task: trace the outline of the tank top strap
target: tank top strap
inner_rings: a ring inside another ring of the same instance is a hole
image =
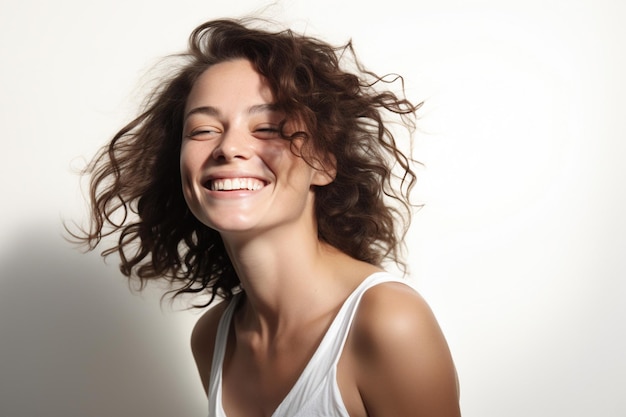
[[[320,363],[314,364],[313,368],[324,369],[328,370],[332,367],[336,366],[340,358],[355,316],[363,296],[369,289],[377,285],[388,282],[406,282],[386,272],[379,272],[371,275],[364,280],[347,298],[337,314],[323,339],[319,349],[326,353],[326,357],[315,358],[319,359]]]
[[[226,417],[221,404],[222,392],[222,376],[223,362],[225,354],[228,336],[233,315],[242,293],[238,293],[233,297],[224,311],[219,321],[216,334],[210,375],[208,396],[210,412],[208,417]]]

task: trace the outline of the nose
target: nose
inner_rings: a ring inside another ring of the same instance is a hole
[[[245,159],[249,158],[252,150],[252,144],[249,135],[245,131],[237,129],[227,129],[221,135],[217,144],[212,153],[213,158],[217,160],[232,160],[238,158]]]

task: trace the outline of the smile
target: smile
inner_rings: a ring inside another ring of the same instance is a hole
[[[224,179],[214,179],[208,182],[207,187],[208,188],[213,191],[225,191],[248,190],[252,191],[259,190],[265,186],[265,184],[263,181],[253,178],[228,178]]]

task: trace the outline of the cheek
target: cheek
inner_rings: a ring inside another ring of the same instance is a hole
[[[194,186],[194,180],[201,171],[202,164],[202,160],[199,154],[193,145],[193,144],[182,143],[180,155],[180,171],[183,193],[189,205],[190,198],[193,194]]]
[[[264,146],[262,153],[262,158],[267,166],[275,172],[278,176],[283,175],[286,182],[291,182],[301,175],[303,170],[303,165],[306,165],[303,159],[293,153],[288,144],[282,143],[271,146]]]
[[[183,140],[180,153],[180,167],[182,176],[191,175],[200,171],[211,151],[207,146],[202,146],[205,142]]]
[[[289,154],[284,156],[282,162],[286,180],[290,188],[301,191],[310,190],[313,180],[314,172],[313,168],[300,157]]]

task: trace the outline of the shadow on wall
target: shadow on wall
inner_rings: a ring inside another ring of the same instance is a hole
[[[25,232],[15,240],[10,251],[0,256],[0,417],[35,417],[40,416],[67,417],[142,416],[160,417],[205,415],[205,401],[189,350],[189,326],[185,327],[182,316],[191,323],[187,313],[167,313],[167,303],[160,309],[159,296],[131,294],[126,281],[113,265],[105,265],[97,253],[85,255],[72,248],[56,232],[40,231]]]

